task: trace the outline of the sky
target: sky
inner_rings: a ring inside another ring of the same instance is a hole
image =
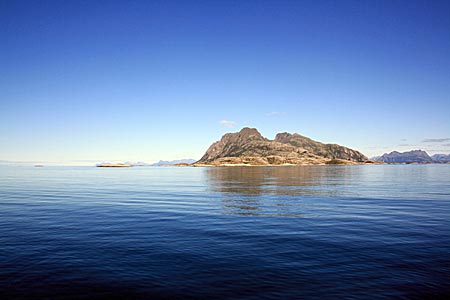
[[[186,158],[199,159],[210,145],[225,133],[238,131],[243,127],[254,127],[271,140],[277,132],[296,132],[322,142],[340,144],[360,151],[370,157],[392,151],[425,150],[430,154],[450,152],[450,1],[262,1],[16,1],[0,0],[0,160],[78,164],[91,164],[103,161],[153,161]]]

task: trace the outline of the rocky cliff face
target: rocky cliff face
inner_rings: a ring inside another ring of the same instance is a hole
[[[342,146],[335,144],[324,144],[303,136],[296,133],[292,134],[288,133],[278,133],[274,141],[292,145],[296,147],[304,149],[316,155],[331,159],[339,159],[357,162],[362,162],[368,159],[361,153],[355,150]]]
[[[245,164],[256,165],[275,165],[288,164],[305,165],[335,163],[348,163],[363,162],[367,160],[365,156],[359,152],[342,146],[331,144],[323,144],[297,134],[281,133],[277,134],[275,140],[270,140],[263,137],[255,128],[243,128],[240,132],[225,134],[220,141],[213,143],[196,165],[208,164],[209,165]]]

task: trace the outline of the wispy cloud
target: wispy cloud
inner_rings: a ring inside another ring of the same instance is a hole
[[[404,144],[400,144],[397,146],[406,147],[415,146],[411,144],[402,143]]]
[[[444,144],[441,146],[450,147],[450,143],[446,144]]]
[[[281,111],[272,111],[274,112],[270,112],[265,115],[268,116],[272,116],[279,115],[283,115],[287,114],[287,112]]]
[[[422,140],[422,143],[437,143],[450,141],[450,138],[428,138],[430,139],[426,139]]]
[[[219,124],[223,126],[231,128],[235,126],[236,124],[236,122],[227,120],[221,120],[220,122],[219,120]]]

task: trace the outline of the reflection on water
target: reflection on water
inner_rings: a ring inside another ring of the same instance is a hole
[[[345,190],[337,188],[346,184],[347,180],[353,176],[354,168],[345,166],[332,167],[302,166],[289,166],[281,167],[223,167],[209,168],[205,170],[208,186],[211,191],[220,193],[222,197],[224,214],[254,215],[302,217],[302,208],[310,200],[303,197],[330,197],[337,196]]]
[[[307,166],[303,167],[288,166],[284,167],[232,167],[208,168],[206,172],[210,187],[215,191],[227,193],[236,193],[244,195],[256,195],[269,194],[296,196],[335,196],[337,191],[334,189],[323,189],[317,187],[326,186],[331,186],[341,184],[346,177],[351,176],[351,167],[314,167]],[[339,182],[334,179],[339,177]]]

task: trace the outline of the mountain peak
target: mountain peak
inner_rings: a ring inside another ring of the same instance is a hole
[[[292,134],[287,132],[283,132],[281,133],[277,133],[274,140],[278,142],[284,143],[288,143],[290,140],[292,136]]]
[[[263,138],[259,131],[255,128],[244,127],[238,133],[241,138],[251,138],[249,137]]]

